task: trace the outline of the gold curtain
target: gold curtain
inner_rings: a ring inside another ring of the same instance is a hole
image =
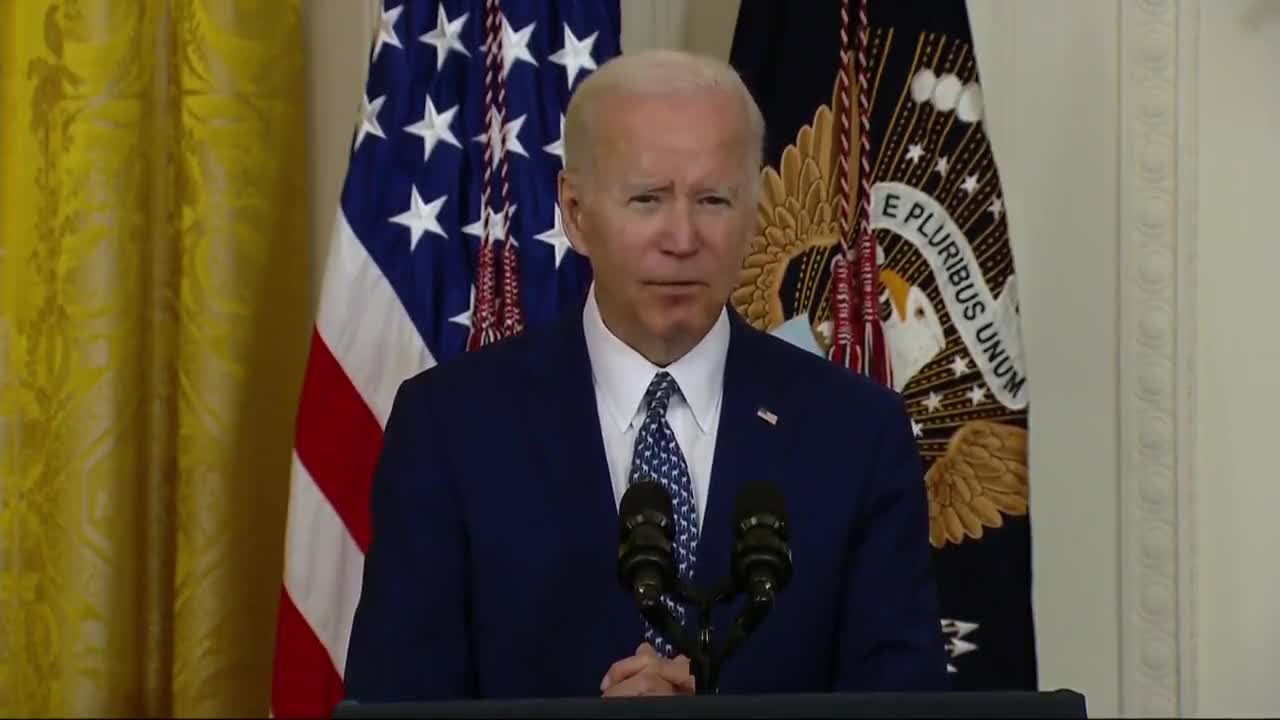
[[[0,715],[264,715],[268,702],[293,424],[310,328],[302,0],[0,0]]]

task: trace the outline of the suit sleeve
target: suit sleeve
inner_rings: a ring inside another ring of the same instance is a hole
[[[473,676],[468,634],[465,535],[443,435],[445,428],[434,422],[429,377],[420,375],[402,384],[393,403],[371,491],[372,541],[365,560],[362,589],[352,627],[344,678],[347,698],[363,702],[466,698],[473,693]]]
[[[849,692],[929,690],[947,690],[948,683],[939,605],[928,537],[928,507],[921,462],[902,401],[895,396],[886,406],[877,444],[871,447],[876,456],[850,539],[833,690]]]

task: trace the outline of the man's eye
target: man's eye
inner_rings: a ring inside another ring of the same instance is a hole
[[[631,197],[630,202],[633,204],[652,204],[657,202],[657,196],[654,194],[639,194]]]
[[[718,206],[728,206],[731,204],[728,198],[720,196],[707,196],[701,199],[704,204]]]

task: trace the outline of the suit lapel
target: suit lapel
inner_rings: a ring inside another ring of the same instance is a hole
[[[582,569],[584,582],[608,583],[606,616],[615,642],[617,659],[630,655],[643,637],[643,625],[634,602],[617,581],[616,569],[619,534],[617,508],[602,438],[591,367],[582,326],[582,304],[566,314],[549,338],[553,346],[536,361],[537,382],[531,383],[529,412],[547,421],[534,424],[534,444],[546,468],[546,485],[559,514],[564,518],[564,531],[584,538],[591,548],[592,565]]]
[[[761,345],[762,338],[730,308],[731,329],[730,344],[726,361],[723,397],[712,468],[708,503],[698,546],[694,582],[708,590],[729,574],[733,541],[733,512],[738,490],[746,483],[755,481],[778,482],[780,450],[787,445],[780,434],[786,431],[785,418],[779,418],[774,425],[760,415],[777,410],[776,384],[770,380],[767,353]]]

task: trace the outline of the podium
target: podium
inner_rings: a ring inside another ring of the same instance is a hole
[[[671,717],[692,718],[769,718],[804,717],[853,718],[1087,718],[1085,697],[1069,689],[1039,692],[923,692],[903,693],[735,695],[603,699],[593,698],[378,703],[343,702],[336,708],[334,718],[618,718]]]

